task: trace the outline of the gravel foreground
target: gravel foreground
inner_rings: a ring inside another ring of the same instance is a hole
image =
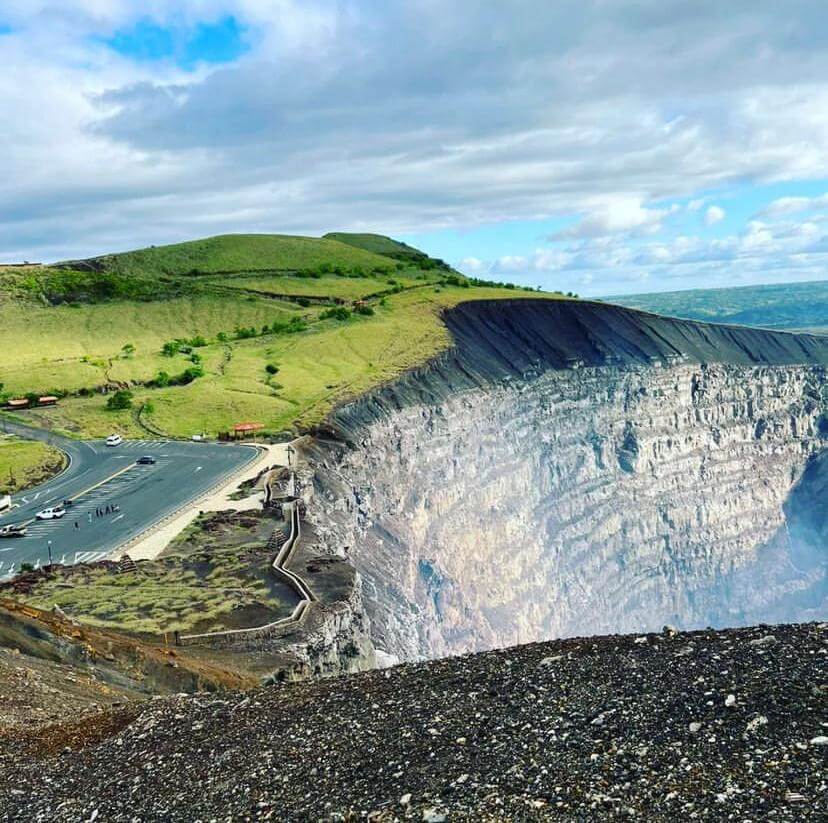
[[[639,636],[616,636],[549,642],[322,681],[268,687],[254,692],[155,698],[134,716],[93,718],[84,722],[109,724],[105,732],[90,727],[87,746],[46,756],[24,752],[14,741],[0,740],[0,820],[54,821],[397,820],[599,820],[603,819],[776,821],[826,819],[828,730],[828,623]]]

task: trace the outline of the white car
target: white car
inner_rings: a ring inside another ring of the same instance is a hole
[[[63,506],[56,506],[54,507],[48,508],[41,511],[36,514],[36,520],[48,520],[61,518],[65,515],[66,511]]]
[[[123,441],[122,435],[116,434],[112,434],[106,438],[106,445],[114,447],[120,445]]]

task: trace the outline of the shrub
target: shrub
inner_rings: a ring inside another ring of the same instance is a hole
[[[176,379],[176,383],[179,385],[186,385],[192,382],[196,379],[204,375],[204,369],[200,366],[194,365],[184,370]]]
[[[150,383],[156,387],[162,388],[170,385],[171,381],[171,376],[165,371],[159,371],[155,378]]]
[[[130,343],[126,343],[126,344],[122,346],[121,350],[122,354],[125,358],[130,358],[135,352],[135,348],[134,344]]]
[[[301,306],[305,307],[309,307],[311,304],[310,300],[304,297],[299,297],[296,302]]]
[[[180,341],[176,340],[172,340],[164,343],[161,350],[161,355],[168,357],[172,357],[179,352],[180,348]]]
[[[229,340],[227,333],[223,331],[219,331],[221,332],[218,332],[216,337],[217,341],[222,343],[227,342],[228,338]]]
[[[361,315],[369,316],[373,316],[375,313],[373,307],[366,305],[360,305],[355,308],[355,312]]]
[[[341,306],[337,306],[326,310],[319,314],[320,319],[326,319],[331,318],[340,321],[344,321],[348,320],[352,313],[346,308]]]
[[[272,363],[268,363],[265,367],[266,372],[270,375],[276,375],[279,371],[279,367]]]
[[[107,398],[106,407],[109,410],[123,410],[131,408],[133,403],[133,395],[131,391],[124,389],[119,389]]]

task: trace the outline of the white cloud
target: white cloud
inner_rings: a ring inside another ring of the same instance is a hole
[[[726,215],[726,213],[724,209],[716,205],[708,207],[704,216],[704,222],[706,226],[711,226],[723,220]]]
[[[487,266],[481,259],[474,257],[466,257],[461,260],[459,266],[463,272],[471,274],[478,274],[487,270]]]
[[[828,207],[828,193],[823,195],[814,197],[801,197],[791,196],[779,198],[774,200],[767,206],[759,212],[759,216],[775,218],[817,209]]]
[[[473,2],[330,0],[205,0],[184,4],[163,0],[79,0],[75,3],[5,0],[2,17],[21,31],[1,37],[0,109],[8,113],[0,139],[4,175],[0,201],[0,258],[57,258],[132,247],[225,231],[323,231],[337,228],[409,233],[522,219],[582,216],[567,238],[574,241],[627,235],[642,243],[666,225],[665,200],[692,197],[688,210],[703,209],[698,193],[745,181],[777,181],[828,176],[828,80],[828,52],[820,38],[822,7],[806,2],[781,5],[763,0],[719,12],[677,0],[609,4],[595,0]],[[254,48],[240,63],[189,75],[168,64],[132,63],[95,42],[146,14],[156,21],[215,19],[230,12],[256,31]],[[618,270],[636,255],[611,246],[592,245],[568,253],[583,272],[595,261]],[[532,251],[517,250],[513,257],[532,258]]]
[[[665,209],[645,208],[638,198],[621,197],[608,200],[597,206],[574,226],[556,234],[554,239],[588,237],[602,237],[608,235],[633,231],[652,233],[659,231],[663,220],[666,216],[676,211],[676,206]]]

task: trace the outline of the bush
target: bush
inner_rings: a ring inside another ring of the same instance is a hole
[[[366,305],[360,305],[355,308],[355,312],[361,315],[369,316],[373,316],[375,313],[373,307]]]
[[[319,314],[320,319],[326,319],[331,318],[340,321],[345,321],[349,319],[352,313],[346,308],[341,306],[337,306],[326,310]]]
[[[265,367],[266,372],[270,375],[274,375],[279,372],[279,368],[276,364],[268,363]]]
[[[224,343],[228,341],[228,336],[226,332],[220,331],[217,335],[217,341],[221,343]]]
[[[108,410],[123,410],[131,408],[133,403],[133,395],[131,391],[123,389],[121,389],[110,395],[105,405]]]
[[[309,307],[311,304],[310,300],[304,297],[301,297],[297,299],[298,306],[299,305],[305,307]]]
[[[178,353],[180,349],[180,341],[176,340],[172,340],[164,343],[161,350],[161,355],[168,357],[172,357]]]
[[[302,317],[292,317],[289,321],[279,320],[275,320],[270,327],[270,331],[275,334],[291,334],[303,331],[307,328],[307,322]]]
[[[159,371],[155,378],[149,383],[154,386],[159,388],[163,388],[170,385],[171,381],[171,376],[165,371]]]

